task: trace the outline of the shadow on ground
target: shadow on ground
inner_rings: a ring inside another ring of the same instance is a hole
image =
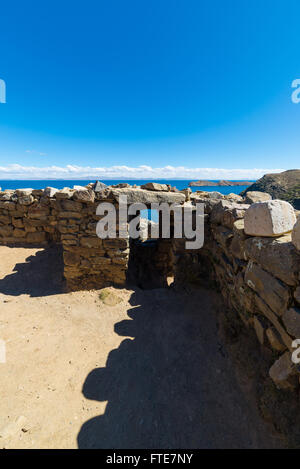
[[[83,393],[86,398],[98,401],[108,401],[105,413],[86,422],[78,434],[78,448],[138,449],[143,448],[274,448],[278,442],[270,435],[270,429],[260,417],[257,410],[240,390],[228,355],[218,336],[215,310],[219,307],[219,297],[207,290],[187,291],[177,291],[162,289],[143,291],[137,289],[132,295],[128,312],[129,319],[115,324],[116,334],[133,337],[123,341],[118,349],[110,352],[105,368],[97,368],[90,372],[83,386]]]
[[[52,245],[36,252],[36,254],[28,257],[25,262],[16,264],[13,273],[0,279],[0,293],[7,295],[18,296],[26,293],[32,297],[39,297],[52,295],[62,293],[64,289],[63,280],[63,267],[62,250],[61,246]]]

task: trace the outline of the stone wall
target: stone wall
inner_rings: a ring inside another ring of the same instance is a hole
[[[147,185],[143,188],[135,188],[123,183],[116,187],[107,187],[103,184],[98,183],[74,189],[66,188],[60,191],[49,187],[44,190],[25,189],[13,191],[7,190],[0,193],[0,244],[4,245],[25,246],[44,246],[50,243],[60,243],[63,248],[64,274],[68,291],[73,290],[99,288],[110,285],[125,286],[129,255],[129,236],[119,238],[119,227],[117,218],[117,237],[113,239],[100,239],[96,233],[96,226],[101,217],[96,214],[96,209],[101,202],[109,202],[113,204],[118,215],[118,204],[120,195],[126,196],[129,203],[140,202],[148,206],[153,202],[181,203],[185,202],[185,195],[165,185],[157,184]],[[157,264],[164,262],[165,252],[156,257]],[[158,252],[164,250],[159,247]]]
[[[296,218],[293,208],[286,202],[276,201],[268,202],[263,199],[252,205],[251,194],[248,200],[249,204],[245,204],[245,200],[236,196],[230,200],[230,197],[212,198],[208,193],[206,197],[194,195],[194,201],[205,202],[206,222],[205,241],[203,249],[196,251],[185,251],[183,240],[174,240],[173,246],[176,262],[175,278],[178,283],[189,281],[209,285],[217,286],[230,309],[235,311],[247,328],[253,328],[257,335],[258,343],[271,349],[276,359],[270,370],[270,375],[278,388],[295,388],[299,386],[299,374],[297,366],[293,364],[291,357],[293,339],[300,338],[300,250],[300,220],[295,226]],[[260,234],[264,230],[265,236],[255,236],[255,230]]]
[[[62,244],[63,250],[64,272],[68,290],[99,288],[110,284],[119,285],[125,284],[128,255],[128,239],[110,239],[102,240],[96,236],[96,225],[100,217],[96,215],[96,208],[101,201],[111,201],[115,203],[115,199],[109,199],[109,191],[105,190],[97,193],[90,188],[84,188],[77,190],[65,189],[61,191],[48,188],[44,190],[27,190],[5,191],[0,194],[0,244],[30,246],[34,245],[43,246],[53,242]]]
[[[296,212],[287,202],[270,200],[269,194],[247,193],[245,199],[236,195],[223,196],[218,193],[208,193],[200,192],[192,194],[187,190],[180,192],[164,185],[152,184],[136,188],[123,184],[118,187],[106,187],[100,183],[85,187],[37,190],[26,189],[0,192],[0,245],[44,246],[50,243],[62,244],[65,277],[68,290],[99,288],[109,285],[125,286],[130,250],[136,260],[137,276],[142,286],[151,277],[143,275],[153,270],[151,279],[156,279],[152,286],[167,286],[167,276],[174,276],[175,284],[191,282],[217,286],[227,304],[242,320],[246,328],[254,328],[259,342],[273,351],[276,359],[269,373],[279,388],[295,388],[299,382],[298,370],[291,360],[292,343],[295,338],[300,338],[300,220],[296,223]],[[130,241],[128,236],[118,237],[112,239],[100,239],[96,233],[96,225],[100,218],[95,212],[100,202],[110,202],[118,209],[119,195],[126,195],[128,203],[141,202],[149,206],[152,202],[194,206],[198,201],[205,204],[205,241],[203,249],[186,251],[184,239],[162,240],[155,244],[150,243],[144,245],[142,254],[138,243]]]

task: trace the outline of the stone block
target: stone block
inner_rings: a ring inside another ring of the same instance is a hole
[[[13,230],[13,226],[11,225],[3,225],[5,226],[0,226],[0,236],[6,237],[11,236],[12,236]]]
[[[89,189],[81,189],[75,191],[73,196],[74,200],[76,200],[84,202],[94,202],[95,198],[95,193],[93,190]]]
[[[71,251],[64,251],[63,256],[64,261],[65,265],[72,266],[76,266],[80,264],[81,257],[80,256],[80,255]]]
[[[264,192],[256,191],[248,191],[245,196],[245,203],[250,204],[272,200],[272,198],[270,194]]]
[[[266,335],[271,346],[274,351],[279,352],[283,352],[286,348],[286,347],[281,338],[280,335],[274,327],[269,327],[266,331]]]
[[[14,202],[10,201],[0,201],[0,209],[2,209],[11,211],[16,209],[16,204]]]
[[[130,204],[138,202],[148,205],[152,203],[164,203],[162,202],[180,204],[185,202],[185,195],[180,193],[172,192],[168,191],[152,191],[141,189],[127,188],[122,189],[112,189],[109,194],[109,197],[118,202],[121,195],[127,196],[127,203]]]
[[[102,246],[103,244],[103,240],[97,237],[82,237],[80,240],[80,245],[84,247],[91,248],[98,248]]]
[[[26,241],[29,243],[37,244],[40,243],[44,243],[46,240],[46,233],[44,232],[35,232],[33,233],[28,233],[26,237]]]
[[[58,218],[73,219],[82,219],[82,214],[81,212],[71,211],[62,211],[58,213]]]
[[[295,307],[289,309],[283,314],[282,319],[288,333],[292,336],[300,339],[300,309]]]
[[[60,202],[61,206],[64,211],[79,212],[83,211],[83,205],[81,202],[70,200],[66,199],[68,200],[63,200]],[[82,215],[81,216],[82,218]]]
[[[283,284],[280,280],[278,280],[259,266],[251,261],[249,261],[245,274],[245,283],[251,288],[258,293],[258,294],[277,315],[280,316],[286,311],[290,298],[290,292],[288,287]]]
[[[163,184],[150,182],[142,185],[141,184],[141,189],[149,190],[154,191],[169,191],[168,186],[165,184]]]
[[[295,247],[299,252],[300,250],[300,218],[298,218],[297,222],[294,227],[292,233],[292,242]]]
[[[30,194],[19,197],[18,198],[18,204],[25,206],[27,206],[31,205],[34,201],[35,200],[33,196]]]
[[[55,193],[55,198],[58,199],[70,199],[73,195],[75,191],[72,189],[66,187],[61,190]]]
[[[273,200],[271,201],[255,203],[249,207],[245,214],[244,223],[245,221],[245,233],[252,236],[276,237],[292,231],[296,221],[296,217],[292,205],[287,202],[280,200]]]
[[[54,195],[58,192],[58,189],[51,187],[46,187],[44,190],[44,195],[51,198],[55,196]]]
[[[289,350],[292,350],[292,338],[288,335],[286,331],[279,321],[276,315],[262,299],[261,297],[256,294],[255,294],[253,300],[254,298],[254,305],[253,303],[254,311],[265,316],[272,324],[279,334],[282,340],[282,341]]]
[[[258,264],[265,270],[271,273],[285,283],[292,286],[296,285],[298,281],[298,276],[300,268],[300,254],[293,245],[291,241],[291,235],[288,234],[278,238],[272,238],[254,237],[248,238],[245,242],[245,248],[246,256],[254,261]]]
[[[275,362],[269,370],[269,374],[271,378],[279,389],[294,389],[296,384],[295,376],[296,372],[291,359],[291,354],[287,351],[277,360]]]
[[[258,339],[261,345],[265,344],[264,343],[265,335],[265,327],[262,320],[257,316],[256,315],[253,319],[254,328]]]
[[[18,238],[22,238],[26,236],[26,234],[25,230],[19,229],[17,228],[13,230],[13,236]]]

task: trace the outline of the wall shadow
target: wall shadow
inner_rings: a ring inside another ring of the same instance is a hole
[[[218,339],[214,295],[200,289],[191,295],[189,291],[176,292],[162,289],[143,291],[136,289],[130,300],[129,319],[115,324],[115,332],[122,336],[128,336],[117,349],[110,352],[105,368],[97,368],[90,372],[83,386],[83,395],[88,399],[99,401],[108,401],[105,413],[88,421],[82,426],[78,435],[78,448],[138,449],[143,448],[157,449],[194,448],[249,448],[272,447],[272,440],[265,436],[265,430],[254,410],[250,408],[238,385],[226,352]]]
[[[18,295],[27,294],[33,297],[47,296],[56,294],[63,293],[64,289],[62,247],[58,245],[52,245],[46,247],[42,250],[36,252],[36,254],[27,257],[25,262],[19,263],[15,265],[13,273],[6,276],[0,280],[0,293],[7,295],[18,296]]]

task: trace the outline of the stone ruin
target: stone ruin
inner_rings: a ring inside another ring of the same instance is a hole
[[[299,389],[299,370],[291,359],[293,339],[300,338],[300,221],[296,219],[298,214],[289,203],[272,199],[267,193],[248,192],[244,198],[235,194],[223,195],[217,192],[211,193],[199,191],[192,193],[189,189],[178,191],[162,184],[149,183],[141,187],[133,187],[126,184],[107,187],[100,183],[83,187],[37,190],[28,189],[0,191],[0,244],[12,246],[46,246],[53,243],[61,245],[67,290],[92,289],[112,285],[124,287],[130,276],[142,287],[166,286],[168,278],[172,278],[175,286],[188,283],[212,285],[220,291],[228,307],[240,317],[246,328],[255,330],[259,344],[271,349],[276,359],[269,373],[277,387],[287,389]],[[149,207],[152,202],[195,206],[196,203],[204,203],[205,239],[203,248],[196,250],[186,250],[185,239],[130,240],[129,236],[101,240],[96,234],[96,225],[100,218],[95,212],[100,202],[110,202],[117,208],[120,195],[127,195],[128,203],[141,202]]]
[[[119,195],[126,195],[129,204],[140,201],[150,208],[150,204],[163,202],[183,204],[185,200],[185,195],[179,192],[169,191],[167,185],[147,184],[142,188],[123,187],[127,184],[121,184],[116,187],[104,187],[100,182],[86,187],[78,187],[74,189],[65,188],[59,191],[50,187],[43,190],[24,189],[15,191],[7,190],[0,193],[0,244],[13,246],[45,246],[52,243],[61,244],[63,253],[64,275],[67,291],[98,288],[111,285],[120,286],[125,286],[130,251],[129,247],[130,241],[129,236],[119,237],[117,219],[117,238],[101,239],[96,235],[96,226],[101,217],[96,214],[96,209],[101,202],[109,202],[118,208]],[[164,270],[163,262],[168,260],[162,253],[160,257],[155,253],[153,260],[155,264],[155,257],[160,268]],[[168,240],[162,240],[162,244],[170,244]]]

